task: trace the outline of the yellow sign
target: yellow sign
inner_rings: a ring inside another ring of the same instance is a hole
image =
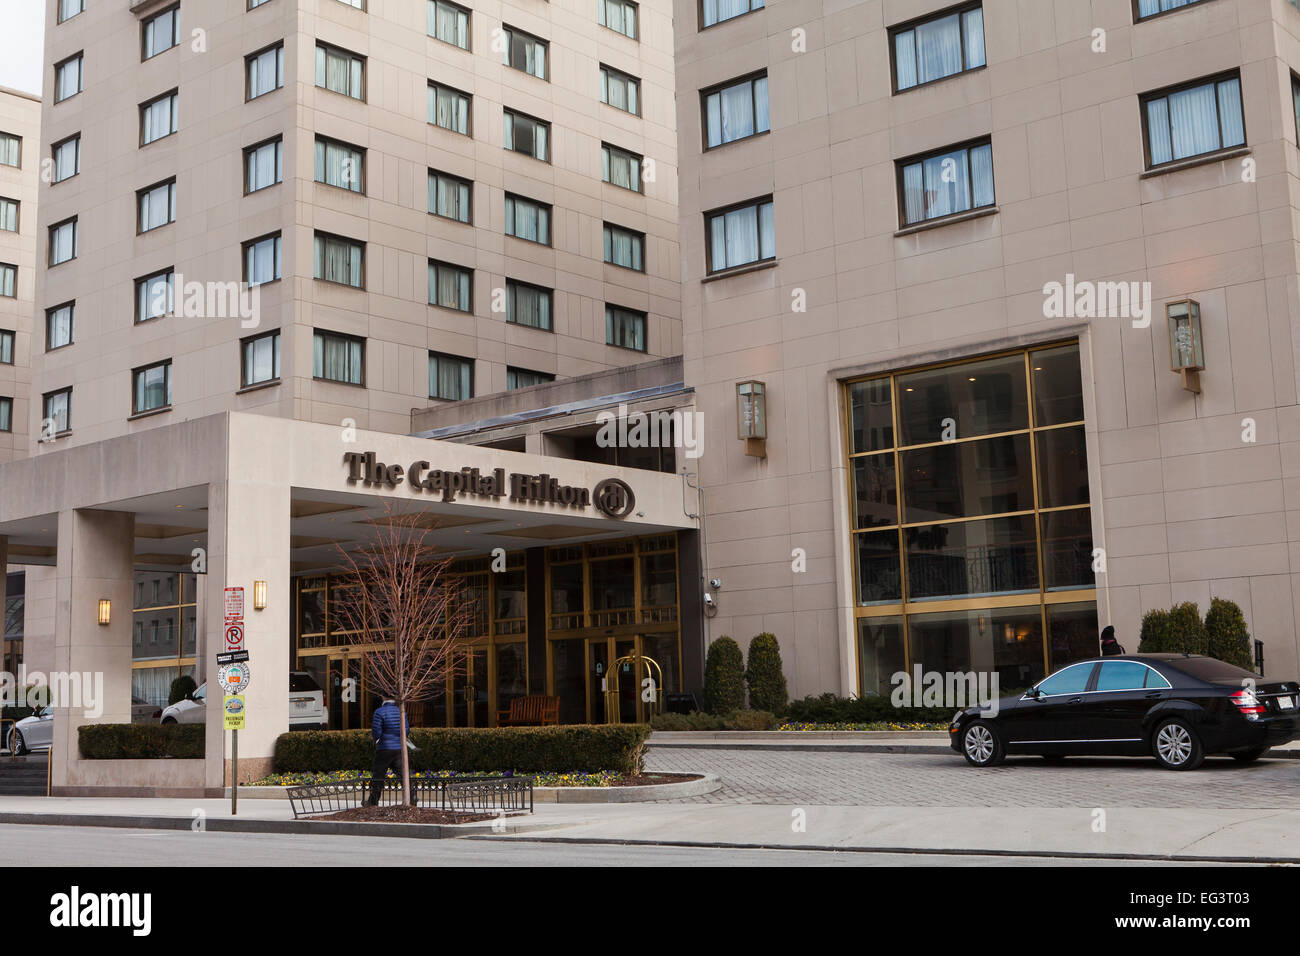
[[[245,729],[245,697],[241,695],[226,695],[223,700],[224,729],[229,730]]]

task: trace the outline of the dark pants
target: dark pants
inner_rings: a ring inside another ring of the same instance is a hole
[[[368,803],[369,806],[377,806],[388,768],[392,768],[400,779],[402,750],[398,749],[392,750],[376,750],[372,770],[372,777]],[[410,805],[415,806],[417,802],[414,786],[414,780],[411,784]]]

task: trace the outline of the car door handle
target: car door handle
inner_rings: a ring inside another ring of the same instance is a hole
[[[1083,698],[1081,697],[1075,697],[1067,701],[1068,704],[1077,704],[1082,702]]]
[[[1163,691],[1154,691],[1148,693],[1144,695],[1144,699],[1154,699],[1163,696]]]

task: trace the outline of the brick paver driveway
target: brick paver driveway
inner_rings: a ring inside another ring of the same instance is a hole
[[[723,787],[711,794],[679,802],[779,805],[929,806],[934,807],[1127,807],[1279,809],[1294,808],[1300,801],[1300,760],[1276,759],[1241,767],[1229,759],[1208,759],[1200,770],[1185,773],[1160,770],[1153,760],[1090,758],[1071,758],[1056,767],[1032,757],[1012,758],[999,767],[981,770],[969,767],[960,756],[947,750],[932,755],[740,750],[704,747],[673,749],[651,745],[646,763],[648,770],[684,772],[712,771],[721,774]]]

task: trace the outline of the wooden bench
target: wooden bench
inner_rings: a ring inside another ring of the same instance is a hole
[[[509,711],[498,711],[497,726],[513,726],[558,725],[559,698],[545,695],[528,695],[511,700]]]

